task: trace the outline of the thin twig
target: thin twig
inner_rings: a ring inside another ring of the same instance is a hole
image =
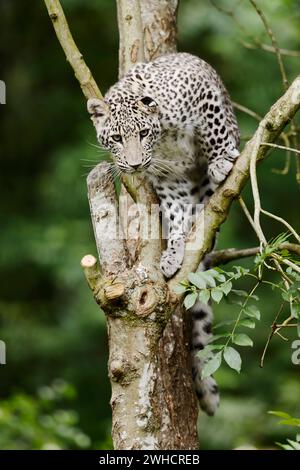
[[[236,319],[232,330],[226,342],[225,347],[227,346],[230,340],[232,340],[233,337],[242,315],[245,307],[252,296],[260,284],[260,280],[258,280],[247,296],[242,304],[241,308],[238,315]]]
[[[255,0],[249,0],[251,4],[252,4],[264,25],[266,31],[272,43],[273,48],[274,48],[281,73],[284,90],[286,91],[289,85],[285,69],[280,50],[277,40],[271,27],[264,13],[261,9],[257,4]]]
[[[291,284],[292,286],[293,282],[283,270],[278,260],[274,254],[271,255],[272,259],[273,263],[274,263],[277,270],[281,276],[282,279],[285,286],[286,290],[289,290]]]
[[[266,245],[267,242],[260,224],[260,219],[261,205],[258,185],[256,171],[256,161],[257,155],[261,144],[264,128],[261,124],[258,129],[256,139],[254,144],[250,162],[250,177],[251,183],[254,202],[254,216],[253,218],[256,229],[261,245]]]
[[[209,259],[212,266],[216,266],[220,264],[225,264],[238,259],[254,256],[260,252],[260,247],[255,247],[251,248],[242,249],[238,250],[233,248],[213,251],[209,256]],[[297,254],[295,255],[300,256],[300,244],[287,243],[283,243],[278,246],[278,250],[287,250],[292,253]]]
[[[287,341],[288,341],[288,338],[284,337],[281,333],[278,333],[280,332],[276,330],[274,334],[278,335],[282,340]]]
[[[291,156],[291,151],[287,150],[286,155],[286,159],[284,168],[281,170],[279,170],[274,168],[271,170],[275,173],[279,174],[284,175],[288,174],[290,168]],[[283,141],[285,145],[286,149],[290,147],[289,136],[285,133],[283,132],[280,137]]]
[[[280,145],[272,143],[264,142],[262,142],[261,145],[265,145],[271,147],[285,150],[299,154],[300,154],[300,150],[298,150],[294,148]]]
[[[241,195],[240,197],[239,195],[238,200],[245,215],[258,237],[259,239],[259,235],[257,231],[256,232],[256,227],[253,219]]]
[[[274,325],[276,325],[277,320],[283,309],[284,305],[284,303],[282,303],[277,313],[271,326],[271,331],[269,335],[265,346],[261,357],[260,363],[260,367],[263,369],[265,356],[270,343],[275,333],[275,330]]]
[[[296,265],[296,264],[289,260],[278,255],[278,260],[282,263],[290,267],[295,271],[299,273],[300,273],[300,267]]]
[[[242,41],[241,42],[241,43],[245,48],[250,49],[261,49],[267,52],[269,52],[275,54],[277,53],[273,46],[268,45],[255,40],[253,44]],[[284,48],[279,48],[279,51],[282,56],[299,57],[300,57],[300,51],[286,49]]]
[[[286,227],[287,227],[290,232],[291,232],[298,242],[299,244],[300,242],[300,237],[298,234],[290,224],[284,219],[269,212],[263,209],[261,209],[261,211],[263,214],[268,216],[281,223]]]
[[[233,101],[232,102],[233,106],[237,109],[241,111],[259,121],[263,120],[262,119],[262,118],[259,114],[245,106]]]
[[[280,49],[277,40],[271,27],[266,17],[263,12],[258,6],[255,0],[249,0],[257,12],[261,19],[263,23],[267,33],[271,39],[274,50],[275,50],[281,74],[283,85],[285,92],[288,88],[289,84],[288,80]],[[298,148],[298,144],[296,130],[296,125],[293,119],[291,123],[291,127],[293,134],[293,143],[295,148]],[[300,157],[296,154],[296,180],[300,185]]]
[[[288,88],[289,84],[285,68],[279,46],[277,40],[271,27],[266,17],[263,12],[258,6],[255,0],[249,0],[259,15],[270,38],[275,51],[281,74],[283,85],[285,92]],[[296,132],[296,125],[293,119],[291,123],[291,127],[293,134],[293,139],[294,147],[298,149],[298,144]],[[300,158],[297,154],[296,159],[296,180],[300,185]]]

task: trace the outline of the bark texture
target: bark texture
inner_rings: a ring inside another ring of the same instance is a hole
[[[141,13],[144,38],[144,55],[146,61],[150,61],[161,55],[168,53],[175,52],[177,47],[176,41],[177,25],[177,18],[178,0],[155,0],[147,1],[141,0]]]
[[[197,449],[196,416],[196,403],[194,395],[188,351],[187,330],[184,313],[178,303],[178,299],[169,289],[159,269],[160,240],[141,239],[138,259],[133,266],[127,255],[125,243],[118,236],[122,228],[118,216],[118,210],[113,183],[107,180],[107,163],[100,163],[90,174],[88,178],[89,199],[97,247],[100,255],[101,269],[97,267],[97,259],[88,255],[81,261],[91,288],[97,301],[105,311],[107,317],[109,345],[109,374],[112,386],[112,394],[111,403],[113,415],[113,426],[112,431],[115,449]],[[136,182],[135,195],[138,202],[149,208],[153,200],[147,183],[143,180]],[[140,214],[142,227],[147,210]]]

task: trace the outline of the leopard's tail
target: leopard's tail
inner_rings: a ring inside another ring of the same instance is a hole
[[[216,382],[212,376],[202,379],[201,378],[201,372],[206,361],[197,356],[197,352],[203,349],[212,337],[212,326],[213,314],[211,306],[202,303],[197,301],[194,306],[190,309],[188,311],[191,316],[192,326],[191,330],[192,336],[191,340],[192,356],[192,372],[197,396],[199,400],[200,407],[209,415],[214,415],[220,400],[218,388]]]

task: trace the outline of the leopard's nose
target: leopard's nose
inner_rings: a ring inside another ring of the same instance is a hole
[[[136,171],[137,170],[141,167],[141,164],[133,164],[129,166]]]

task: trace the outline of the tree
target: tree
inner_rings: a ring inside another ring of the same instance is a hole
[[[140,239],[136,242],[117,236],[121,231],[127,231],[130,221],[126,220],[126,211],[135,203],[144,209],[139,211],[139,227],[147,227],[146,220],[152,217],[151,205],[156,203],[156,196],[147,181],[138,176],[122,178],[122,193],[127,204],[118,206],[118,200],[113,182],[107,177],[108,163],[101,163],[88,175],[88,189],[92,220],[101,267],[93,256],[89,255],[83,258],[81,263],[96,300],[106,313],[107,318],[110,354],[109,361],[109,373],[112,387],[113,435],[115,449],[196,449],[198,445],[196,428],[197,408],[190,369],[188,339],[189,322],[188,316],[181,304],[182,294],[176,294],[174,289],[194,271],[205,254],[211,250],[215,234],[219,227],[227,218],[232,201],[238,197],[250,175],[255,203],[254,219],[250,218],[258,236],[262,248],[267,243],[260,226],[261,209],[256,179],[256,164],[264,158],[269,147],[281,133],[284,127],[293,117],[300,106],[300,77],[298,77],[260,122],[256,132],[246,145],[232,172],[226,181],[213,196],[193,228],[186,243],[186,252],[182,267],[175,277],[166,283],[158,268],[161,250],[161,240],[140,235]],[[120,35],[120,77],[132,65],[140,60],[151,60],[161,54],[175,50],[177,0],[118,0],[118,20]],[[99,89],[74,42],[59,2],[55,0],[44,0],[58,38],[74,71],[86,98],[102,96]],[[213,255],[219,260],[228,257],[227,253]],[[299,248],[286,243],[285,247],[296,252]],[[195,249],[194,239],[202,241]]]

